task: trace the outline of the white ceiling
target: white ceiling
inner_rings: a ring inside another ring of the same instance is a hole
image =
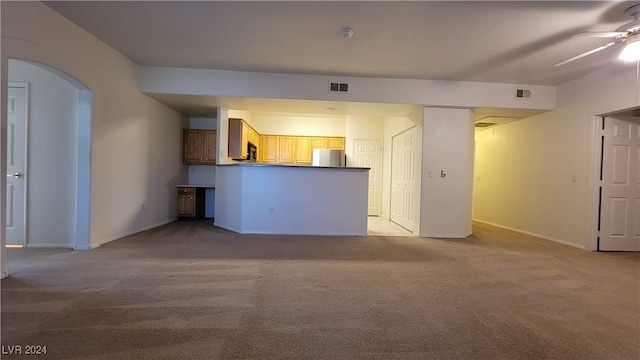
[[[587,30],[613,30],[632,19],[623,12],[637,1],[591,1],[443,1],[375,1],[287,1],[283,2],[209,1],[56,1],[45,3],[140,65],[287,73],[508,83],[519,84],[557,85],[606,66],[634,66],[617,61],[620,45],[554,69],[553,64],[606,43],[608,38],[569,38],[574,34]],[[267,104],[265,100],[157,96],[167,103],[197,113],[197,107],[208,108],[226,101],[245,102],[244,106],[270,107],[284,103]],[[355,34],[349,39],[340,37],[340,29],[346,26],[352,28]],[[303,102],[306,106],[326,108],[334,105]],[[385,109],[408,110],[392,105],[384,105]]]

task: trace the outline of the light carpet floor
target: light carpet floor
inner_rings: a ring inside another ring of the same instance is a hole
[[[593,253],[481,224],[474,224],[474,236],[465,239],[445,240],[410,237],[344,237],[240,235],[211,226],[210,221],[177,222],[103,245],[98,249],[78,252],[46,249],[8,249],[9,278],[1,280],[1,341],[4,352],[14,345],[46,345],[46,356],[2,356],[10,359],[354,359],[640,359],[640,255],[633,253]]]

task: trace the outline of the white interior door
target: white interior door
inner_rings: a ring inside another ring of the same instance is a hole
[[[26,190],[24,173],[26,168],[26,129],[27,115],[28,93],[26,84],[18,84],[10,83],[8,89],[7,116],[7,165],[6,172],[7,176],[6,183],[6,243],[9,245],[25,245],[25,192]]]
[[[621,251],[640,251],[640,134],[640,126],[635,123],[607,117],[604,121],[603,139],[601,193],[600,207],[601,207],[598,250]]]
[[[369,167],[369,180],[368,203],[368,215],[373,216],[379,216],[381,211],[382,189],[382,148],[380,140],[355,140],[354,145],[354,156],[356,167]]]
[[[417,131],[415,127],[392,137],[392,180],[390,220],[413,232],[414,225],[415,173],[416,145],[416,135]]]

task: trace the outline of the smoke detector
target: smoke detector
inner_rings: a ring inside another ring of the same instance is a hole
[[[341,36],[344,38],[348,38],[352,37],[353,33],[354,33],[352,29],[347,27],[341,29]]]

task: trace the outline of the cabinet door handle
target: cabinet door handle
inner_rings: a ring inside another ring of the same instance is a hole
[[[193,195],[192,197],[189,198],[192,199],[193,199]]]

